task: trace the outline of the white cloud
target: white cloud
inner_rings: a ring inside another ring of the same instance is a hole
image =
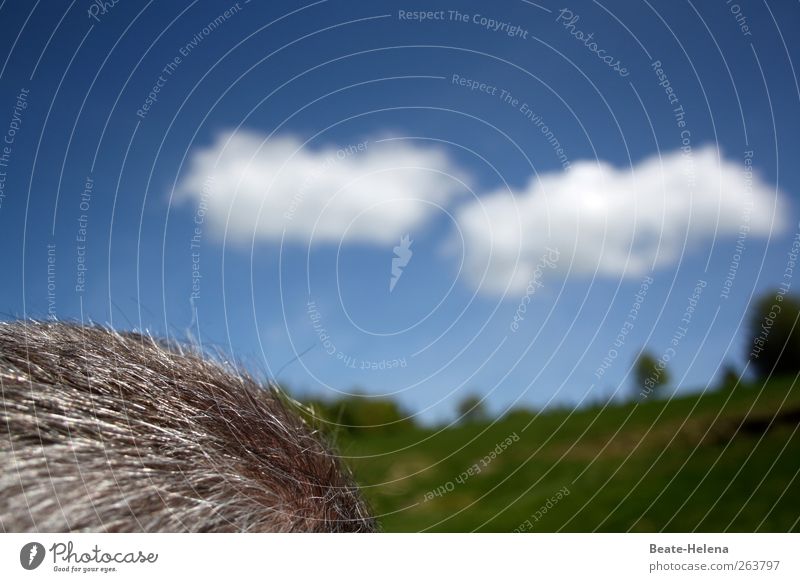
[[[190,157],[188,170],[177,186],[173,200],[177,203],[191,199],[205,210],[205,223],[218,236],[227,231],[228,240],[248,244],[255,233],[256,239],[279,240],[285,228],[287,240],[305,243],[322,242],[338,244],[341,239],[394,246],[401,236],[418,228],[437,211],[435,204],[445,206],[456,196],[467,191],[457,180],[465,178],[441,149],[410,140],[370,141],[341,148],[304,146],[302,140],[290,135],[275,136],[268,140],[264,135],[247,131],[220,134],[210,146],[197,149]]]
[[[523,293],[542,258],[554,256],[546,249],[559,249],[558,269],[582,276],[638,277],[652,268],[674,265],[680,258],[686,240],[686,255],[692,254],[699,242],[720,237],[735,237],[745,224],[752,239],[785,228],[785,204],[781,196],[755,173],[746,176],[744,162],[723,159],[715,147],[697,148],[690,157],[676,151],[645,159],[632,167],[616,168],[602,161],[575,161],[568,170],[533,176],[520,191],[496,190],[456,205],[457,197],[468,194],[465,175],[440,148],[410,140],[369,141],[344,147],[310,147],[291,134],[271,138],[249,131],[219,134],[213,143],[191,153],[188,170],[175,190],[174,202],[190,200],[205,210],[205,225],[218,236],[226,230],[229,241],[249,244],[255,232],[256,239],[279,240],[285,228],[287,240],[305,244],[353,242],[392,246],[404,235],[418,231],[437,211],[436,204],[454,212],[464,243],[464,278],[486,293]],[[456,234],[451,241],[451,249],[462,240]]]
[[[662,267],[675,264],[680,258],[686,238],[687,255],[700,240],[737,235],[743,224],[749,224],[749,237],[762,237],[785,226],[782,198],[776,199],[776,191],[756,174],[746,177],[744,163],[721,159],[716,148],[704,147],[687,156],[677,151],[648,158],[631,167],[618,169],[604,162],[581,161],[573,164],[567,171],[544,174],[530,180],[522,191],[510,193],[506,190],[493,192],[460,207],[455,215],[465,240],[465,277],[484,292],[501,293],[508,287],[511,293],[523,293],[536,266],[550,247],[559,250],[558,268],[576,274],[635,277],[645,273],[651,266]]]

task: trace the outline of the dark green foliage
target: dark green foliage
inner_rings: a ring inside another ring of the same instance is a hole
[[[462,399],[457,408],[458,421],[464,423],[486,420],[488,416],[485,407],[484,403],[480,397],[476,395],[469,395]]]
[[[759,378],[766,378],[772,375],[789,375],[800,371],[800,300],[796,297],[775,292],[761,297],[751,308],[750,317],[750,330],[748,346],[751,366]]]
[[[726,364],[722,369],[720,380],[720,390],[731,390],[738,389],[738,386],[741,380],[740,375],[732,364]]]
[[[633,373],[634,373],[635,389],[639,395],[643,398],[650,396],[653,392],[657,392],[660,388],[669,383],[670,377],[665,364],[657,359],[650,352],[642,352],[635,363]]]
[[[401,409],[397,402],[387,398],[378,398],[357,394],[329,402],[315,401],[307,403],[306,419],[311,419],[313,423],[321,427],[323,431],[336,435],[342,432],[364,434],[392,434],[413,427],[413,419]]]

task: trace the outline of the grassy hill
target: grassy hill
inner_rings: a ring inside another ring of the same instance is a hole
[[[357,476],[385,531],[511,531],[520,527],[529,531],[800,531],[800,388],[790,379],[673,399],[572,411],[533,412],[517,411],[495,422],[476,423],[443,430],[406,427],[393,434],[369,430],[341,434],[336,442]]]

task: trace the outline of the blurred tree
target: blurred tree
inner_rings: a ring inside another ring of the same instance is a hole
[[[740,381],[740,374],[732,364],[728,363],[723,366],[720,381],[719,388],[724,391],[737,389],[741,386]]]
[[[772,375],[780,375],[793,374],[800,371],[800,299],[780,292],[774,292],[759,298],[751,308],[750,323],[750,336],[748,340],[749,358],[755,372],[759,378],[766,378]]]
[[[640,397],[646,398],[663,386],[667,384],[670,380],[666,365],[654,357],[651,353],[643,351],[638,358],[634,366],[634,379],[636,384],[636,388]]]
[[[479,396],[475,395],[468,395],[460,401],[457,407],[457,413],[459,417],[459,421],[463,423],[473,422],[486,420],[488,416],[484,404]]]
[[[323,430],[332,433],[344,432],[353,433],[386,434],[398,432],[413,426],[413,421],[393,399],[368,397],[360,394],[354,394],[331,401],[310,401],[305,404],[313,411],[314,420],[317,425],[322,425]]]

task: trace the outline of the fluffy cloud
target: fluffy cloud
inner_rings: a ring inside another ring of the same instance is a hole
[[[651,269],[676,264],[686,244],[688,255],[704,240],[737,235],[744,224],[750,237],[762,237],[785,226],[784,198],[741,162],[724,159],[715,147],[703,147],[689,156],[677,151],[648,158],[629,168],[616,168],[602,161],[579,161],[566,170],[534,176],[520,191],[498,190],[467,199],[466,176],[441,149],[407,140],[369,141],[341,148],[304,146],[299,138],[286,134],[266,140],[263,134],[241,131],[220,134],[211,145],[195,150],[174,194],[174,202],[193,201],[205,210],[205,224],[219,236],[227,229],[228,240],[248,244],[255,234],[256,239],[278,240],[283,235],[302,244],[352,242],[392,246],[404,235],[423,227],[439,206],[454,212],[461,236],[453,235],[451,250],[464,239],[464,278],[486,293],[522,293],[544,259],[550,264],[558,249],[557,269],[584,276],[637,277]]]
[[[440,149],[405,140],[369,141],[340,148],[331,147],[315,148],[290,135],[271,137],[246,131],[219,134],[210,146],[195,150],[190,157],[188,170],[178,184],[173,199],[177,204],[190,199],[205,211],[205,222],[217,236],[226,231],[230,241],[248,244],[255,234],[256,239],[279,240],[285,230],[287,240],[308,243],[320,242],[338,244],[342,239],[384,245],[395,245],[401,236],[418,228],[437,211],[435,204],[445,206],[456,196],[467,191],[459,182],[464,176]]]
[[[689,251],[701,240],[736,235],[744,223],[749,226],[749,237],[764,236],[784,226],[784,210],[774,188],[746,169],[743,163],[723,159],[716,148],[705,147],[688,156],[679,151],[646,159],[632,167],[616,168],[606,163],[584,161],[575,163],[565,172],[548,173],[531,179],[523,190],[516,192],[496,191],[460,207],[457,212],[457,220],[465,240],[465,276],[484,292],[502,293],[507,287],[511,293],[523,292],[536,268],[550,248],[559,250],[558,269],[581,275],[638,276],[652,268],[675,264],[680,259],[685,240]]]

